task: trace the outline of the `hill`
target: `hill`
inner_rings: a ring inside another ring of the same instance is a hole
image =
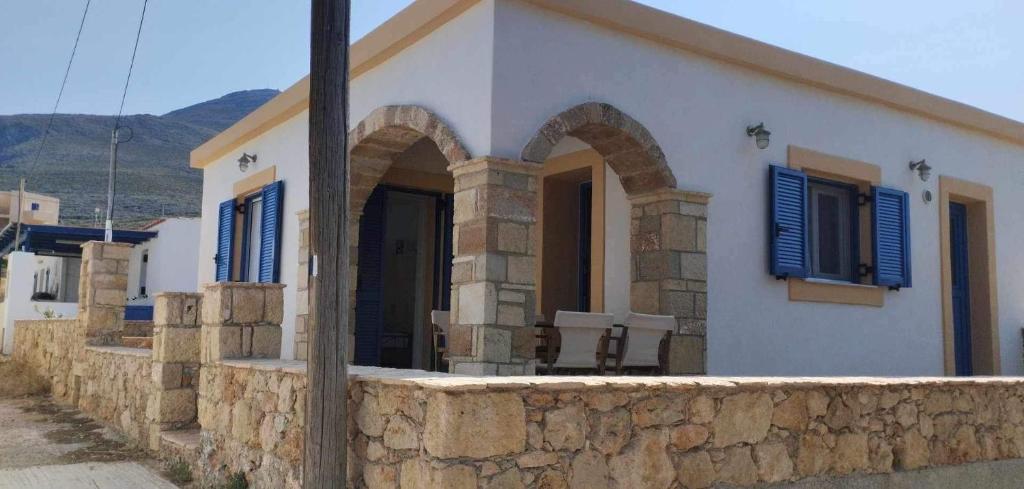
[[[199,215],[203,174],[188,167],[189,152],[267,101],[280,92],[270,89],[235,92],[158,116],[148,114],[125,116],[122,123],[132,129],[134,137],[130,142],[120,145],[115,206],[115,220],[119,226],[130,226],[165,215]],[[105,209],[110,137],[113,121],[111,116],[75,114],[59,114],[55,117],[45,146],[36,165],[32,164],[41,141],[49,114],[20,114],[0,116],[0,190],[16,189],[21,176],[28,178],[27,190],[56,196],[61,199],[62,221],[71,224],[92,224],[95,208]]]

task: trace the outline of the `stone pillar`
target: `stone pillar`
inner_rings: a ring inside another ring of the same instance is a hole
[[[452,372],[475,375],[521,375],[534,373],[535,263],[534,237],[537,211],[537,175],[540,165],[489,157],[455,163],[449,167],[455,180],[454,213],[454,259],[452,276],[451,327],[447,349]]]
[[[299,360],[306,360],[308,345],[308,330],[310,302],[309,284],[310,248],[309,217],[309,209],[298,212],[299,232],[298,262],[296,288],[296,313],[294,346],[295,350],[295,358]]]
[[[226,359],[258,358],[269,359],[280,358],[282,336],[281,325],[283,318],[283,284],[236,282],[220,282],[205,285],[202,300],[202,324],[200,346],[202,363],[211,363]]]
[[[85,331],[86,343],[90,345],[118,345],[124,326],[124,316],[127,297],[128,271],[132,245],[123,243],[107,243],[96,241],[91,241],[82,245],[82,258],[79,289],[79,309],[78,318]]]
[[[149,448],[159,451],[160,431],[183,429],[194,424],[197,415],[196,401],[200,362],[200,337],[202,320],[200,312],[202,295],[195,293],[160,293],[155,296],[154,305],[153,359],[152,370],[153,389],[147,405],[147,422],[149,426]]]
[[[638,313],[672,315],[677,319],[677,336],[671,341],[669,369],[672,374],[700,374],[706,371],[704,358],[707,310],[707,252],[706,239],[708,194],[674,189],[662,189],[653,192],[631,196],[631,265],[632,269],[631,298],[631,310]]]

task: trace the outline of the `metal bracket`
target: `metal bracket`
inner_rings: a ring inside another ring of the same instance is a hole
[[[857,202],[858,206],[862,206],[866,205],[872,201],[872,197],[870,194],[858,193],[857,196]]]
[[[862,263],[858,265],[858,275],[861,277],[865,277],[869,275],[874,272],[874,267],[867,264]]]

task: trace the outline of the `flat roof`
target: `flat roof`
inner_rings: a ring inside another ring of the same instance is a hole
[[[105,236],[105,230],[101,228],[90,228],[55,225],[21,224],[21,237],[16,244],[15,239],[17,232],[17,225],[12,223],[0,230],[0,257],[5,256],[15,250],[33,252],[39,254],[67,256],[81,256],[81,245],[89,241],[103,241]],[[113,242],[139,244],[158,236],[156,231],[115,230],[113,232]]]
[[[984,134],[1019,145],[1024,145],[1024,123],[914,88],[765,43],[627,0],[521,0],[538,7],[651,41],[817,88],[853,97]],[[350,77],[354,79],[398,53],[476,4],[480,0],[417,0],[351,46]],[[190,166],[200,168],[308,108],[309,80],[307,76],[241,120],[191,152]]]

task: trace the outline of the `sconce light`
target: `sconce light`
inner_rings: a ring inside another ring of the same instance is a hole
[[[747,126],[747,135],[755,138],[755,142],[758,149],[764,150],[769,147],[771,133],[764,126],[763,122],[755,126]]]
[[[927,164],[925,159],[915,162],[913,161],[909,163],[909,168],[913,171],[917,171],[921,180],[925,183],[929,178],[932,167]]]
[[[250,164],[255,164],[257,160],[257,154],[252,154],[244,153],[237,161],[241,172],[246,172]]]

